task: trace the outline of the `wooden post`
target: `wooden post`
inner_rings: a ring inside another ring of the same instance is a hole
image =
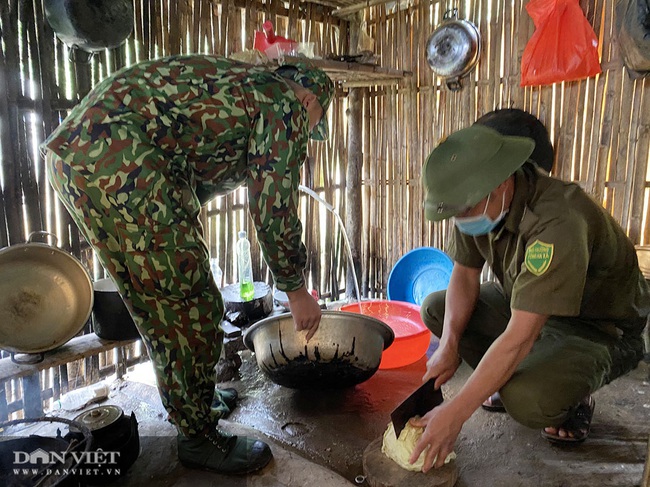
[[[8,413],[6,389],[6,381],[2,381],[0,384],[0,422],[8,421]]]
[[[648,444],[647,454],[646,458],[644,471],[642,480],[640,486],[641,487],[650,487],[650,439],[649,437]]]
[[[352,262],[348,257],[345,288],[347,298],[357,298],[354,278],[353,265],[357,276],[361,276],[361,242],[362,220],[361,204],[362,200],[361,180],[363,160],[362,147],[362,131],[363,125],[362,114],[363,88],[353,88],[349,89],[347,114],[348,124],[348,141],[346,179],[346,193],[345,224],[350,246],[350,251],[352,255]],[[357,15],[349,24],[351,54],[356,53],[360,29],[360,23]]]
[[[23,407],[25,418],[35,418],[42,417],[44,414],[42,405],[40,379],[40,373],[36,371],[36,373],[23,377],[22,381],[23,393]]]
[[[127,367],[127,360],[126,353],[124,347],[117,347],[115,350],[115,371],[117,379],[122,379],[126,373]]]
[[[361,267],[360,263],[362,218],[361,206],[362,200],[361,181],[363,157],[362,150],[362,112],[363,88],[352,88],[349,93],[347,114],[348,122],[348,145],[346,179],[346,229],[351,248],[352,262],[348,259],[346,285],[346,298],[361,298],[355,294],[354,274],[351,267],[353,264],[357,276],[361,276]]]

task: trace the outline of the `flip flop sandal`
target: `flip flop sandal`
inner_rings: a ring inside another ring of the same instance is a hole
[[[505,412],[506,410],[501,399],[499,392],[496,392],[483,402],[482,405],[483,409],[492,412]]]
[[[543,428],[540,435],[545,439],[553,444],[560,445],[575,444],[582,443],[587,437],[590,431],[590,427],[595,407],[595,401],[592,396],[589,396],[580,402],[573,410],[563,424],[557,427],[558,431],[560,429],[573,433],[573,436],[562,437],[556,434],[547,433]]]

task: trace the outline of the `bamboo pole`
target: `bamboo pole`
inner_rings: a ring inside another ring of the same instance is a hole
[[[637,131],[637,136],[632,159],[634,168],[633,189],[630,204],[630,214],[628,228],[628,234],[633,243],[637,244],[641,243],[641,234],[644,223],[647,228],[647,216],[645,219],[643,213],[644,205],[647,195],[646,187],[650,150],[650,97],[647,89],[650,83],[645,82],[645,90],[642,90],[642,81],[637,80],[639,93],[643,91],[644,95],[639,103],[639,117]]]
[[[635,161],[634,156],[637,143],[638,130],[639,120],[641,116],[638,109],[641,105],[641,92],[640,88],[641,84],[631,80],[630,84],[631,96],[629,108],[630,118],[627,128],[626,172],[623,201],[622,202],[622,217],[623,227],[629,230],[630,226],[630,207],[636,188],[636,177],[641,173],[645,174],[645,167],[648,162],[639,161]]]
[[[21,209],[22,194],[18,168],[19,160],[18,145],[12,142],[19,140],[19,115],[16,104],[20,87],[20,75],[17,68],[19,64],[17,28],[18,22],[18,0],[11,0],[8,9],[3,9],[0,13],[2,15],[3,37],[6,47],[2,54],[1,64],[3,68],[0,74],[0,91],[4,91],[6,97],[0,97],[0,118],[7,121],[0,126],[4,180],[3,194],[5,203],[4,208],[7,230],[7,244],[25,242],[25,237],[22,225],[23,215]]]
[[[189,29],[189,44],[188,49],[190,53],[202,52],[201,40],[203,15],[203,4],[202,0],[195,0],[193,3],[194,10],[189,18],[191,25]]]
[[[46,217],[44,213],[47,192],[45,188],[47,184],[44,171],[36,172],[36,167],[39,163],[38,156],[31,149],[42,141],[44,137],[42,126],[35,130],[31,130],[29,120],[31,113],[23,111],[23,130],[24,136],[19,140],[25,144],[25,150],[22,150],[24,164],[21,171],[24,176],[21,177],[25,198],[34,204],[28,205],[28,210],[30,230],[46,230]],[[35,8],[33,2],[26,2],[22,4],[24,30],[29,48],[27,52],[33,73],[34,85],[38,88],[35,98],[35,112],[43,114],[44,118],[52,113],[44,111],[42,89],[40,82],[42,78],[41,65],[39,61],[38,42],[36,29]]]
[[[617,151],[612,153],[616,155],[612,160],[614,166],[613,176],[614,190],[613,213],[614,218],[621,223],[623,227],[626,227],[626,215],[624,214],[625,196],[626,192],[625,188],[628,171],[628,156],[629,139],[628,135],[630,130],[633,93],[633,84],[621,70],[619,78],[621,79],[623,85],[621,101],[621,107],[630,107],[624,111],[619,111],[619,123],[615,126],[618,128],[617,141]]]

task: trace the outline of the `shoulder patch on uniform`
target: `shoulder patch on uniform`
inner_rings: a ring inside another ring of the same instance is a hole
[[[525,257],[525,264],[527,269],[533,274],[539,277],[547,271],[552,261],[554,249],[554,244],[549,244],[536,239],[526,250]]]

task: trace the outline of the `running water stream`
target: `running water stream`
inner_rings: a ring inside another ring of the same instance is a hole
[[[299,185],[299,190],[307,194],[320,203],[335,216],[343,234],[349,261],[349,267],[351,268],[356,294],[356,299],[359,306],[359,311],[362,312],[361,303],[361,298],[358,281],[355,269],[350,243],[341,217],[332,205],[323,199],[313,190],[303,185]]]

